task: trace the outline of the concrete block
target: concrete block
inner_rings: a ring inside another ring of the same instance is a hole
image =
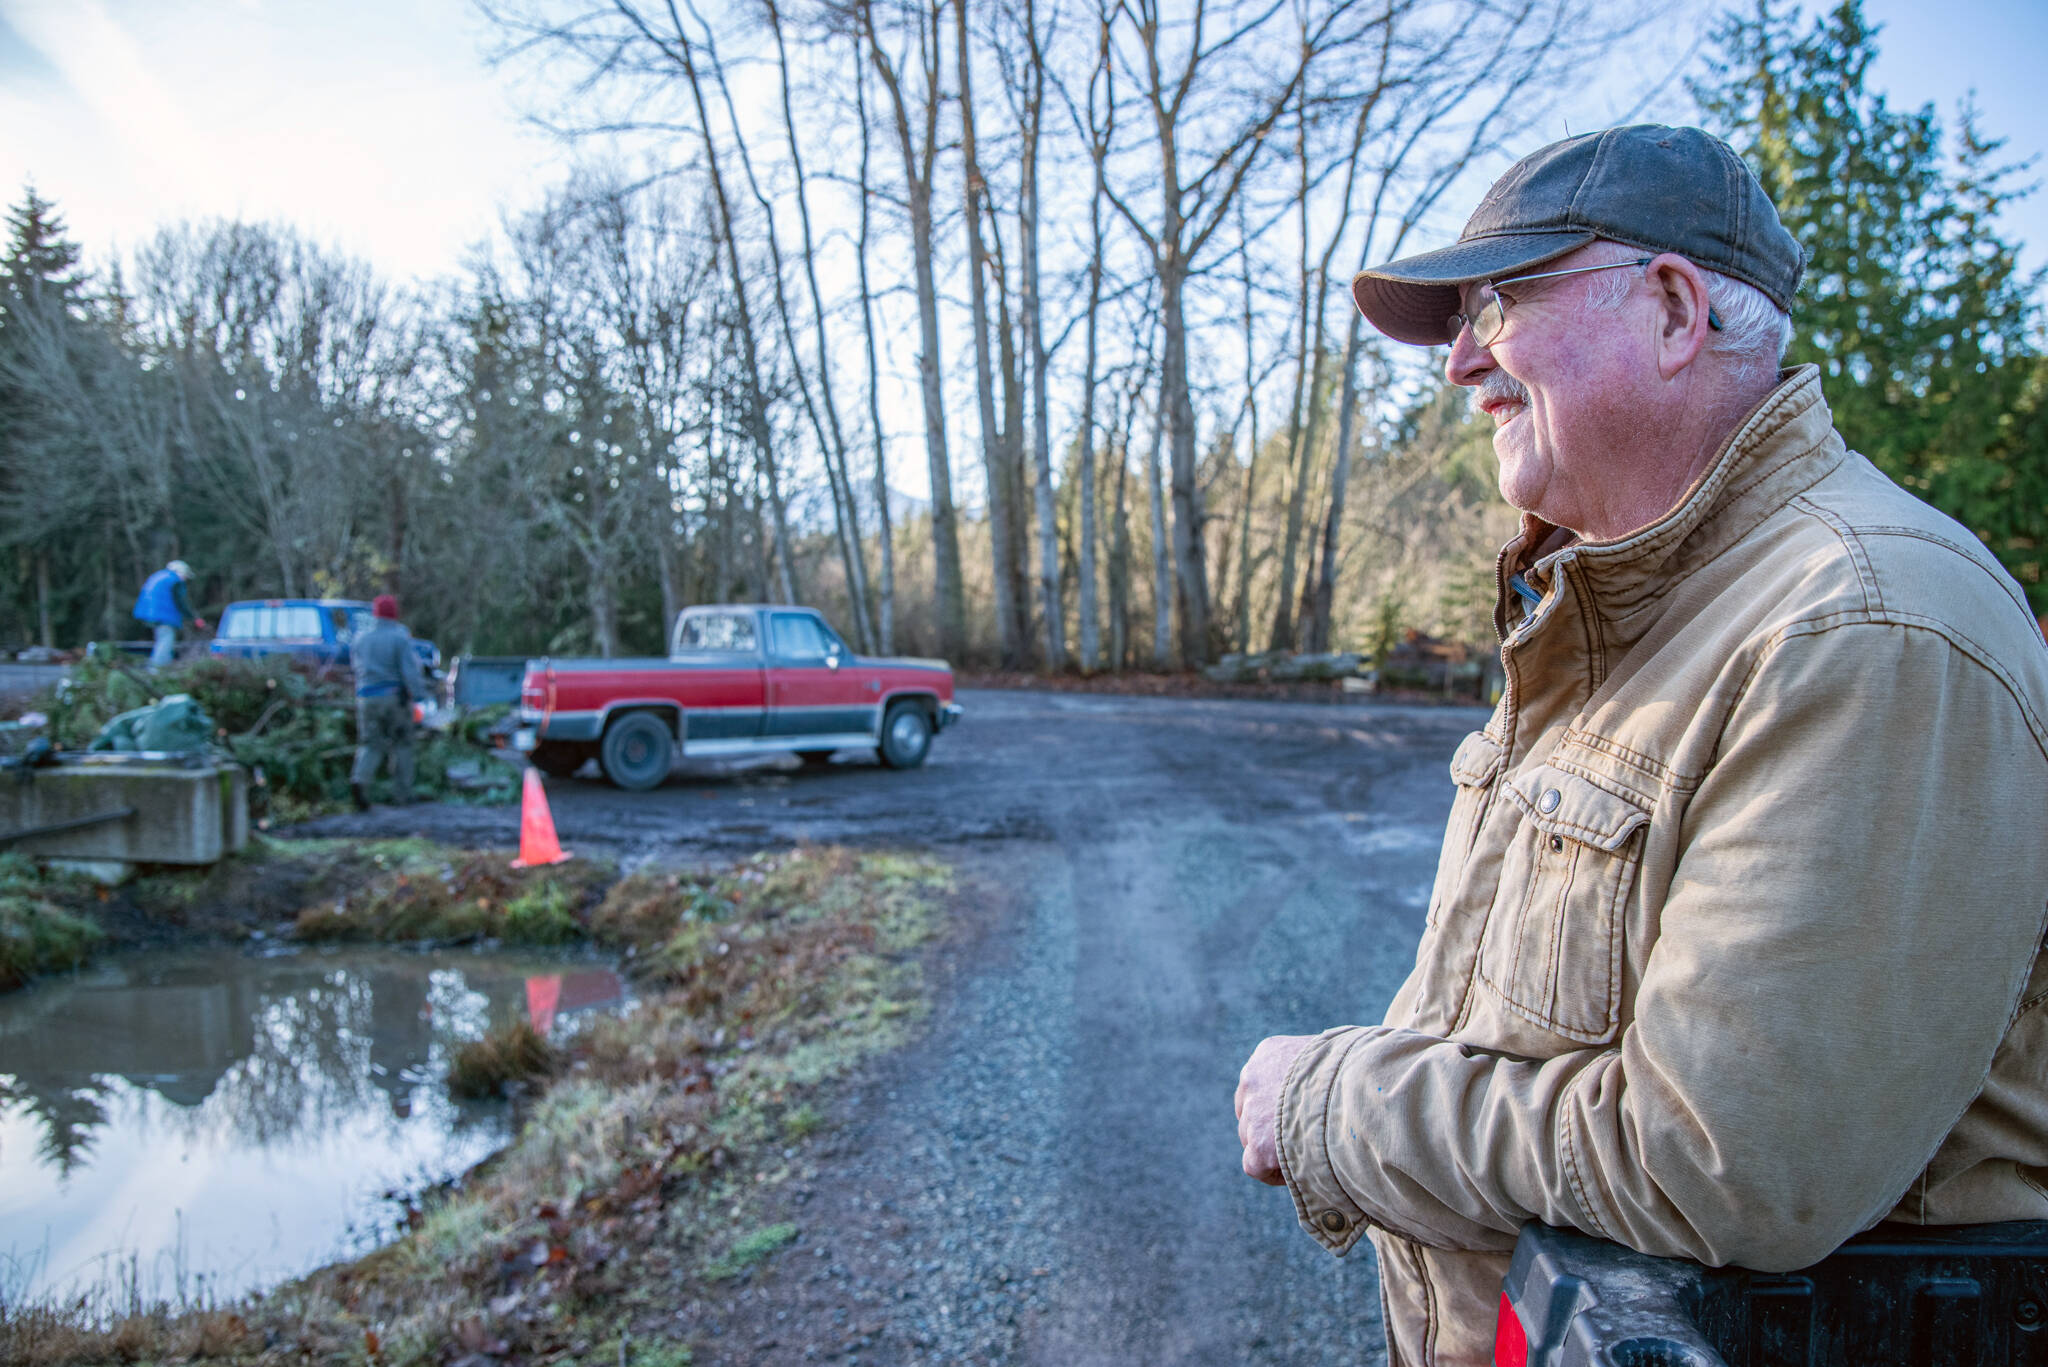
[[[248,775],[238,764],[207,761],[194,764],[185,756],[111,755],[89,757],[68,756],[57,765],[30,770],[24,782],[11,774],[0,779],[0,839],[17,831],[87,819],[131,808],[132,816],[6,842],[0,847],[42,857],[122,863],[210,864],[243,847],[248,839]]]
[[[121,860],[48,858],[44,862],[49,869],[83,876],[109,887],[118,886],[126,882],[135,874],[136,865]]]

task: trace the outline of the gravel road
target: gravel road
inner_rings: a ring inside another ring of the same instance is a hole
[[[1381,1362],[1376,1284],[1368,1249],[1334,1260],[1295,1227],[1288,1196],[1242,1178],[1230,1102],[1238,1068],[1259,1037],[1377,1019],[1412,961],[1451,788],[1443,768],[1461,736],[1485,720],[1480,709],[1193,701],[1010,692],[963,693],[968,720],[939,739],[925,769],[895,774],[850,751],[830,768],[686,766],[654,794],[621,794],[590,778],[549,785],[563,842],[665,857],[800,839],[928,846],[957,863],[972,890],[966,927],[941,958],[934,1014],[919,1043],[877,1065],[837,1098],[830,1128],[799,1161],[817,1170],[777,1197],[804,1235],[730,1298],[679,1309],[703,1334],[699,1363],[1164,1364],[1353,1364]],[[426,833],[442,839],[508,843],[511,812],[439,807],[373,811],[301,828],[309,834]]]

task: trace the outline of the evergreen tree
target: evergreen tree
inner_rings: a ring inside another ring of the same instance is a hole
[[[52,202],[41,197],[32,184],[25,186],[22,201],[7,212],[7,245],[5,257],[0,259],[0,328],[5,326],[9,316],[27,308],[54,306],[75,309],[82,297],[86,281],[78,269],[82,251],[67,235],[68,229]]]
[[[76,325],[83,312],[84,279],[78,268],[81,254],[52,203],[41,197],[31,184],[8,214],[4,255],[0,255],[0,510],[0,546],[18,571],[0,603],[0,639],[33,639],[53,645],[58,621],[73,593],[63,538],[46,516],[49,490],[67,471],[44,396],[52,369],[70,367]]]
[[[1901,112],[1866,85],[1878,38],[1857,0],[1842,0],[1801,30],[1796,17],[1759,0],[1753,12],[1728,16],[1717,31],[1709,76],[1692,87],[1704,115],[1751,163],[1807,257],[1788,362],[1819,364],[1838,426],[1851,446],[1976,533],[2027,588],[2037,612],[2048,611],[2042,559],[2048,540],[2048,426],[2041,421],[2041,361],[2036,349],[2042,275],[2021,272],[2016,246],[1998,235],[1994,220],[2023,167],[1999,162],[2000,142],[1982,136],[1967,108],[1949,149],[1932,105]]]

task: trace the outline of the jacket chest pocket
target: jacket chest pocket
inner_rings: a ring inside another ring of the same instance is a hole
[[[1511,833],[1478,955],[1478,977],[1511,1011],[1556,1034],[1585,1044],[1611,1041],[1618,1025],[1623,910],[1641,863],[1641,841],[1634,836],[1651,818],[1645,807],[1571,773],[1539,765],[1504,784],[1502,818],[1517,813],[1520,819]]]
[[[1504,748],[1483,730],[1469,734],[1459,746],[1451,761],[1450,774],[1458,788],[1447,826],[1425,925],[1436,927],[1447,899],[1451,897],[1459,876],[1471,854],[1484,811],[1502,763]]]

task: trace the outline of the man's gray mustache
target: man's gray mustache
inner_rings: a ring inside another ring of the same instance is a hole
[[[1529,401],[1529,392],[1518,380],[1497,368],[1488,373],[1471,395],[1471,404],[1474,414],[1480,413],[1487,402],[1495,400],[1508,400],[1526,405]]]

